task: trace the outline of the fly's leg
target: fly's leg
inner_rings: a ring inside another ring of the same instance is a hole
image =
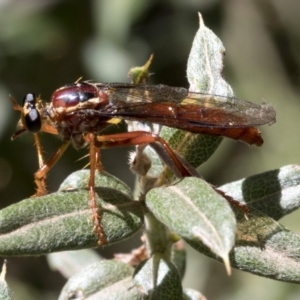
[[[96,136],[90,133],[85,136],[85,140],[89,142],[90,156],[90,166],[89,189],[89,207],[92,213],[92,220],[94,225],[94,229],[98,237],[98,244],[102,245],[107,243],[107,240],[101,224],[101,216],[98,212],[99,208],[96,201],[95,186],[95,173],[97,169],[100,173],[103,169],[100,160],[100,148],[95,145]]]
[[[152,147],[164,162],[175,174],[178,177],[199,176],[198,172],[187,162],[184,159],[174,152],[165,140],[159,136],[150,132],[144,131],[135,131],[131,132],[128,132],[117,134],[97,136],[97,146],[100,148],[108,148],[129,146],[142,145],[148,144],[151,148]]]
[[[42,153],[42,148],[39,139],[36,134],[34,135],[35,139],[35,144],[37,149],[39,164],[39,169],[34,175],[34,180],[37,188],[35,196],[42,196],[47,194],[46,183],[46,178],[47,174],[49,171],[59,159],[65,151],[69,145],[70,143],[69,141],[65,141],[60,147],[46,163],[44,163],[44,161]]]
[[[39,168],[39,171],[45,164],[43,155],[43,151],[42,147],[38,134],[33,134],[35,145],[37,152]],[[43,177],[41,177],[38,181],[36,177],[35,179],[36,187],[37,187],[36,196],[41,196],[47,194],[46,183],[46,174],[47,176],[46,172]]]
[[[37,152],[39,167],[39,169],[45,164],[43,155],[43,151],[42,147],[38,134],[34,133],[36,134],[33,134],[36,148]]]
[[[118,134],[98,136],[91,133],[86,134],[84,138],[87,143],[89,143],[90,153],[90,167],[89,190],[89,206],[92,213],[92,218],[94,226],[94,229],[98,237],[98,243],[102,245],[107,242],[101,222],[101,216],[99,213],[99,208],[96,201],[95,184],[95,170],[102,171],[102,166],[100,162],[100,148],[108,148],[128,146],[145,145],[150,145],[158,154],[161,158],[178,177],[192,176],[196,176],[198,175],[197,171],[174,152],[164,139],[150,132],[142,131],[135,131],[133,132],[127,132]]]
[[[243,211],[245,218],[248,219],[249,209],[247,205],[240,202],[234,199],[230,196],[225,193],[219,189],[212,185],[213,189],[224,198],[228,201],[228,203],[232,205],[239,210]]]

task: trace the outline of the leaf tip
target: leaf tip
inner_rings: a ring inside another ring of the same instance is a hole
[[[6,274],[7,270],[7,260],[4,260],[3,266],[2,269],[0,276],[0,280],[4,281],[5,279]]]
[[[201,13],[199,12],[198,11],[199,21],[199,28],[203,28],[204,26],[204,21]]]
[[[222,257],[224,265],[225,265],[225,268],[228,276],[232,275],[231,274],[231,267],[229,257],[227,254],[226,256]]]

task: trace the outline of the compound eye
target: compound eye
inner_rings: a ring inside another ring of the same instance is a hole
[[[40,131],[42,123],[40,114],[37,108],[36,107],[36,98],[35,94],[31,93],[29,93],[24,96],[23,101],[23,115],[22,120],[23,118],[23,123],[27,130],[33,133],[36,133]]]
[[[37,109],[35,108],[31,108],[33,109],[29,109],[27,113],[24,115],[24,119],[26,126],[26,127],[30,132],[35,133],[39,132],[41,128],[41,118],[39,113]]]
[[[29,104],[31,106],[29,107],[34,107],[36,103],[36,97],[34,93],[29,93],[25,95],[23,99],[23,108],[25,104]]]

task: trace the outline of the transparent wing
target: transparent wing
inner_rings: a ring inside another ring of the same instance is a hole
[[[99,115],[110,117],[117,117],[130,120],[145,121],[153,122],[168,126],[186,129],[190,127],[236,128],[243,127],[252,127],[275,122],[276,113],[272,106],[265,104],[260,105],[238,99],[237,98],[191,92],[183,88],[160,85],[144,85],[122,84],[97,84],[97,87],[108,95],[110,104],[99,111]]]

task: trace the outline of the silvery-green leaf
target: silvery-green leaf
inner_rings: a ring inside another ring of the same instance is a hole
[[[171,186],[152,189],[146,196],[146,205],[159,221],[166,225],[169,229],[185,239],[195,247],[195,245],[204,243],[214,253],[228,263],[228,255],[234,244],[235,239],[236,223],[235,217],[227,201],[221,196],[206,182],[198,178],[189,177],[179,181],[178,183]]]
[[[103,260],[98,262],[91,264],[75,274],[68,280],[63,289],[60,295],[59,300],[70,299],[78,299],[75,297],[82,297],[79,299],[89,299],[93,297],[98,293],[99,299],[110,299],[108,298],[101,298],[101,291],[115,285],[117,283],[122,282],[126,278],[131,277],[133,273],[133,268],[128,265],[118,261],[112,260]]]
[[[86,298],[85,300],[100,300],[98,299],[105,300],[139,300],[143,299],[142,293],[133,285],[132,276],[129,276],[103,289],[102,290],[95,293]]]
[[[269,217],[250,208],[248,219],[240,212],[237,211],[238,224],[237,229],[236,245],[230,255],[230,260],[233,267],[249,272],[270,278],[289,282],[300,283],[300,236],[290,231]]]
[[[89,204],[89,193],[88,189],[84,188],[77,189],[73,186],[72,190],[68,191],[54,193],[41,197],[30,198],[10,206],[0,211],[0,255],[10,256],[15,255],[40,255],[56,251],[80,249],[100,246],[99,242],[99,238],[96,233],[92,219],[92,213]],[[100,186],[95,188],[96,196],[96,200],[99,208],[97,213],[101,218],[101,222],[108,244],[122,240],[131,235],[141,228],[143,221],[143,215],[138,202],[134,201],[127,195],[115,189]],[[86,180],[86,174],[81,172],[83,182]],[[118,183],[111,183],[112,186],[120,184]],[[111,180],[115,182],[115,180],[112,176]]]
[[[143,293],[144,297],[143,299],[169,300],[182,300],[182,290],[181,281],[180,277],[176,268],[173,264],[158,253],[154,253],[149,259],[143,262],[136,268],[133,281],[136,287]]]
[[[95,182],[95,187],[104,187],[108,188],[115,189],[131,197],[132,197],[132,192],[130,188],[126,184],[116,177],[104,171],[100,174],[96,171]],[[59,187],[59,191],[71,191],[75,189],[88,188],[88,184],[90,176],[90,170],[86,169],[84,170],[80,170],[73,173],[68,176]]]
[[[231,88],[226,81],[222,78],[223,60],[225,49],[221,41],[210,29],[206,27],[200,14],[199,15],[200,22],[198,31],[195,36],[189,56],[187,67],[187,76],[191,91],[195,92],[232,97],[234,94]],[[202,164],[215,152],[222,140],[221,137],[197,134],[193,134],[189,132],[165,127],[163,127],[160,135],[169,143],[171,147],[179,153],[195,168],[199,167]],[[153,169],[160,169],[160,161],[153,158]],[[152,172],[155,174],[158,172]]]
[[[237,219],[237,226],[236,243],[229,256],[231,266],[238,269],[269,278],[287,282],[300,283],[300,236],[290,231],[278,223],[268,216],[253,209],[249,208],[249,212],[246,214],[240,209],[234,208]],[[201,252],[213,258],[220,260],[211,251],[208,247],[200,244],[189,243]]]
[[[225,49],[221,41],[210,29],[205,26],[203,19],[199,12],[199,29],[196,34],[189,56],[187,70],[187,76],[191,91],[233,97],[234,94],[231,88],[222,76],[223,65],[223,61],[225,53]]]
[[[300,207],[300,166],[296,165],[289,165],[278,169],[254,175],[244,179],[226,184],[218,188],[234,199],[255,209],[277,220]]]

